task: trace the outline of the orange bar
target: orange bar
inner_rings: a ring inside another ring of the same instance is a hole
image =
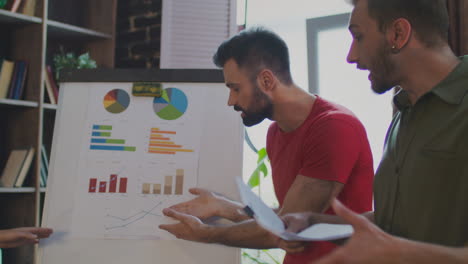
[[[166,134],[176,134],[176,132],[174,131],[157,131],[157,133]]]
[[[175,152],[163,151],[149,151],[149,153],[164,154],[177,154]]]
[[[160,134],[156,134],[152,133],[151,136],[162,137],[164,136]]]
[[[179,145],[175,145],[161,144],[151,144],[148,146],[152,146],[167,147],[180,148],[183,146]]]
[[[170,138],[158,137],[150,137],[151,140],[155,139],[158,140],[170,140]]]
[[[171,144],[171,145],[176,143],[169,141],[150,141],[150,144]]]
[[[184,149],[174,149],[158,148],[151,148],[150,146],[149,150],[152,151],[163,151],[180,152],[194,152],[194,150]]]
[[[153,133],[169,134],[176,134],[176,132],[174,131],[160,131],[158,128],[157,130],[153,128],[151,131]]]
[[[151,130],[151,133],[156,133],[167,134],[171,134],[175,135],[177,133],[174,131],[167,131],[155,130]]]

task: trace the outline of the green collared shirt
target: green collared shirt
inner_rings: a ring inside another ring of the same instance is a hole
[[[422,97],[412,106],[405,91],[401,90],[393,99],[399,111],[394,117],[387,134],[384,154],[374,180],[375,218],[377,224],[386,231],[392,234],[410,239],[452,246],[464,246],[468,241],[468,56],[465,56],[450,75]]]

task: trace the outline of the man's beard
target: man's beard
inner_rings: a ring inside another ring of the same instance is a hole
[[[395,74],[395,70],[396,68],[394,64],[390,59],[391,50],[389,45],[386,43],[377,51],[377,55],[373,61],[372,66],[373,72],[371,72],[371,87],[374,92],[378,94],[382,94],[393,88],[397,84],[392,81],[390,77]],[[374,75],[373,73],[376,73],[379,75]]]
[[[250,105],[247,109],[243,109],[238,106],[234,106],[235,111],[241,111],[244,113],[243,122],[245,126],[249,127],[257,124],[261,122],[266,118],[271,118],[273,113],[273,105],[270,99],[262,92],[258,86],[254,86],[254,91],[252,100]]]

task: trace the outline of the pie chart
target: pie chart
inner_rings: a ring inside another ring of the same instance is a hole
[[[125,90],[119,89],[114,89],[109,92],[105,95],[103,103],[105,108],[108,112],[116,114],[120,113],[124,111],[128,108],[130,102],[130,98],[128,94]]]
[[[160,98],[155,98],[153,102],[153,108],[157,116],[165,120],[174,120],[180,118],[185,112],[187,108],[188,104],[187,97],[184,92],[179,89],[175,88],[165,88],[162,95]]]

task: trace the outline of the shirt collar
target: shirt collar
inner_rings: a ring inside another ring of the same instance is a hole
[[[460,104],[464,96],[468,91],[468,55],[460,57],[461,61],[457,66],[447,77],[438,84],[430,91],[427,93],[432,93],[434,94],[446,102],[452,104]],[[395,94],[393,100],[394,104],[400,111],[406,108],[412,106],[407,93],[402,89]]]
[[[457,66],[448,76],[433,88],[431,92],[433,93],[448,103],[453,104],[460,104],[464,96],[468,91],[468,56],[460,57],[461,61]]]

